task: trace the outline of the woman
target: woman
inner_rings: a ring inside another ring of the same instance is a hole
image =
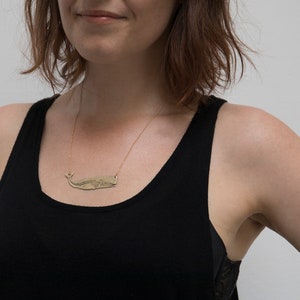
[[[300,187],[300,142],[298,137],[279,121],[259,110],[230,104],[208,95],[224,82],[229,84],[233,70],[234,53],[244,59],[243,45],[234,34],[226,1],[130,0],[93,1],[83,0],[34,1],[26,0],[27,17],[33,45],[33,66],[29,72],[39,68],[52,85],[74,86],[67,93],[44,100],[34,105],[14,105],[1,108],[0,197],[1,247],[1,297],[43,299],[50,298],[137,299],[237,299],[235,285],[239,264],[253,241],[265,226],[274,229],[300,250]]]

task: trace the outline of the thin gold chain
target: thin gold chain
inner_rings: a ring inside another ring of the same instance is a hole
[[[76,113],[72,130],[71,136],[71,140],[69,149],[68,154],[68,165],[69,167],[68,174],[71,174],[72,156],[73,146],[74,138],[77,122],[80,112],[81,103],[82,99],[81,95],[80,94],[80,98],[77,112]],[[73,97],[75,89],[74,88],[71,92],[69,99],[73,99]],[[81,92],[82,94],[82,89]]]
[[[162,109],[159,109],[158,112],[151,117],[143,128],[141,132],[138,135],[130,147],[124,158],[119,167],[116,173],[116,177],[119,174],[122,168],[130,153],[139,139],[148,127],[153,120],[160,114]]]
[[[83,86],[84,82],[81,83],[80,96],[78,110],[75,116],[74,120],[74,124],[72,130],[71,139],[68,156],[69,170],[67,174],[69,175],[73,175],[72,171],[71,170],[72,160],[72,156],[74,140],[75,133],[81,109],[83,92]],[[162,109],[161,107],[147,122],[145,126],[143,127],[141,131],[137,136],[129,148],[129,150],[127,151],[125,156],[119,166],[115,174],[116,179],[117,178],[129,155],[136,144],[142,135],[148,127],[153,120],[161,113]],[[72,98],[74,93],[74,89],[70,96],[70,98]]]

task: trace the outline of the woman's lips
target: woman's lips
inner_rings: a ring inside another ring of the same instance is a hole
[[[107,11],[103,11],[88,10],[84,11],[77,13],[77,16],[88,22],[100,24],[105,24],[113,22],[118,20],[125,19],[125,17],[115,13]]]

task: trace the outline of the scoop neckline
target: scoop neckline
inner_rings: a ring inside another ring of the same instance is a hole
[[[199,105],[180,140],[175,148],[171,154],[152,179],[138,192],[131,197],[114,204],[102,206],[88,206],[71,204],[59,201],[60,200],[55,199],[43,191],[42,188],[39,176],[39,163],[41,143],[42,138],[44,130],[47,111],[56,100],[59,95],[56,97],[52,97],[52,102],[45,109],[43,116],[44,120],[42,125],[40,129],[39,142],[36,148],[35,155],[35,180],[37,188],[39,192],[39,201],[49,206],[75,212],[82,213],[96,213],[105,212],[122,209],[132,205],[138,203],[150,193],[154,191],[157,187],[161,178],[167,173],[173,162],[181,151],[182,151],[183,145],[187,139],[195,124],[200,112],[200,105]]]
[[[146,197],[150,192],[154,192],[159,185],[160,179],[166,176],[174,161],[183,149],[184,144],[188,138],[192,131],[194,126],[201,114],[200,105],[199,105],[189,123],[184,133],[178,143],[169,157],[161,167],[159,170],[148,184],[138,192],[131,197],[115,204],[103,206],[84,206],[65,203],[55,199],[46,194],[42,189],[39,177],[39,158],[42,136],[44,131],[46,114],[48,110],[58,97],[60,95],[55,95],[52,97],[45,100],[51,100],[49,104],[45,106],[45,110],[43,114],[43,123],[40,129],[39,142],[35,150],[35,180],[39,193],[38,201],[44,205],[65,211],[69,211],[77,213],[99,213],[119,210],[128,207],[137,203],[142,203],[142,199]],[[215,228],[210,219],[209,218],[209,223],[220,242],[225,254],[226,259],[232,264],[240,264],[243,260],[232,260],[228,258],[227,250],[223,240]],[[214,96],[209,96],[211,106],[216,98]]]

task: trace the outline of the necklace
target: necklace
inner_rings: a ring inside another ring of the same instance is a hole
[[[75,116],[70,145],[68,158],[69,162],[69,171],[65,175],[66,178],[69,184],[72,188],[76,188],[82,190],[94,190],[107,188],[111,188],[116,186],[118,182],[118,176],[124,164],[135,145],[138,141],[149,125],[160,113],[161,109],[148,120],[146,124],[142,129],[133,142],[130,147],[119,166],[115,174],[116,175],[109,175],[86,178],[76,181],[72,179],[75,173],[71,171],[72,158],[72,154],[74,138],[77,125],[78,118],[80,113],[82,102],[83,86],[83,82],[81,85],[79,107],[77,112]],[[71,97],[74,96],[72,92]]]

